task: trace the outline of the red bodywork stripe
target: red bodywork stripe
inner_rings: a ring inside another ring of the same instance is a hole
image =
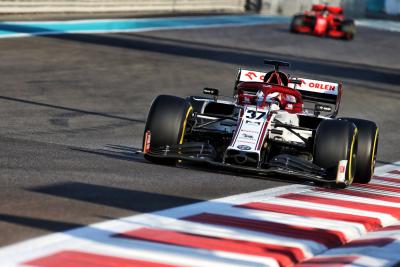
[[[383,227],[380,220],[376,218],[364,216],[326,211],[313,209],[281,205],[277,204],[273,204],[257,202],[247,203],[248,204],[239,205],[236,207],[251,209],[281,213],[307,217],[327,219],[336,220],[347,222],[358,223],[363,225],[367,231],[372,231]]]
[[[372,199],[385,201],[397,203],[400,203],[400,195],[399,197],[395,196],[388,196],[379,194],[364,192],[362,192],[351,190],[346,189],[342,190],[334,190],[322,188],[317,188],[312,190],[322,192],[327,192],[332,193],[345,195],[362,197]]]
[[[378,180],[390,182],[395,183],[400,183],[400,179],[396,178],[383,177],[379,176],[374,176],[373,180],[374,178],[374,180]]]
[[[258,141],[257,150],[260,150],[261,146],[263,143],[266,130],[269,124],[269,120],[267,121],[265,121],[262,129],[262,134],[260,135],[260,139]]]
[[[311,227],[293,225],[268,221],[263,221],[252,219],[247,219],[231,216],[220,215],[207,213],[201,213],[201,214],[190,216],[182,219],[195,222],[220,225],[233,227],[275,235],[293,238],[310,240],[324,245],[329,248],[341,245],[347,242],[344,234],[340,231],[323,229]]]
[[[297,265],[294,266],[299,267],[322,267],[326,266],[333,267],[343,267],[354,262],[355,261],[360,257],[356,256],[353,256],[349,255],[351,256],[330,256],[313,258]]]
[[[354,201],[336,199],[326,198],[318,196],[313,196],[291,193],[279,196],[281,198],[303,201],[312,203],[332,205],[346,208],[357,209],[367,211],[383,213],[388,214],[398,219],[400,218],[400,208],[381,205],[362,203]]]
[[[379,190],[388,191],[393,192],[400,193],[400,187],[396,187],[384,185],[370,184],[354,184],[354,186],[363,188]]]
[[[278,262],[280,266],[290,266],[301,261],[305,257],[301,249],[287,246],[261,243],[227,238],[214,237],[174,231],[169,230],[145,228],[142,228],[116,235],[119,237],[130,238],[172,245],[195,248],[199,249],[214,250],[265,257],[273,258]]]
[[[172,265],[152,262],[148,261],[132,259],[118,257],[112,256],[107,256],[91,253],[74,251],[66,250],[44,257],[34,260],[23,263],[25,265],[29,265],[37,267],[135,267],[139,266],[144,267],[172,267],[177,265]]]

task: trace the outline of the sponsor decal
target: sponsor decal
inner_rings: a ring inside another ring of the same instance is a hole
[[[244,139],[254,140],[254,136],[249,134],[243,133],[242,133],[241,137],[246,138]]]
[[[146,131],[145,135],[145,139],[144,144],[143,153],[146,153],[150,151],[150,145],[151,137],[151,133],[148,129],[148,131]]]
[[[237,148],[241,150],[251,150],[251,147],[246,145],[238,145]]]
[[[336,91],[337,85],[337,84],[332,83],[328,83],[320,81],[313,80],[297,79],[301,81],[301,84],[297,86],[303,89],[303,85],[306,87],[314,89],[316,89],[328,91]]]
[[[257,134],[260,132],[253,130],[242,129],[241,132],[245,132]]]
[[[246,143],[254,145],[256,142],[256,140],[254,136],[250,134],[242,133],[241,134],[238,139],[239,142],[242,143]]]
[[[242,70],[241,73],[239,80],[242,81],[264,81],[264,79],[265,73],[256,71],[244,70]]]
[[[247,76],[250,80],[254,80],[252,79],[257,77],[257,75],[253,72],[249,72],[244,75]]]
[[[306,91],[318,93],[322,94],[337,95],[338,95],[340,87],[341,86],[337,83],[328,82],[315,80],[300,78],[296,78],[296,80],[301,81],[301,84],[297,84],[291,83],[288,84],[288,87],[302,91]]]
[[[326,90],[334,91],[336,87],[337,86],[327,84],[314,82],[311,82],[307,85],[311,88]]]
[[[259,125],[262,123],[260,122],[248,120],[245,120],[245,123],[251,125]]]
[[[345,168],[346,170],[345,166],[340,166],[339,169],[340,174],[341,173],[345,173]]]
[[[345,182],[346,176],[346,171],[348,160],[340,160],[338,166],[336,181],[337,183],[341,183]]]

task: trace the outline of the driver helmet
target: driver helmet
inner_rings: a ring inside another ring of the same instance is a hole
[[[280,110],[281,108],[280,109],[281,104],[282,94],[278,92],[273,92],[275,93],[268,94],[266,98],[266,102],[268,106],[269,106],[271,111]]]

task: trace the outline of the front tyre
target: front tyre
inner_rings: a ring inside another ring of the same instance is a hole
[[[294,33],[298,33],[299,32],[298,28],[303,26],[304,23],[303,23],[305,16],[303,15],[297,15],[293,17],[290,27],[290,32]]]
[[[344,20],[342,23],[342,30],[344,33],[343,38],[347,40],[351,40],[354,39],[354,36],[356,32],[356,28],[355,25],[354,20]]]
[[[147,154],[148,151],[169,145],[169,146],[178,144],[182,144],[186,128],[186,123],[190,114],[191,114],[192,108],[188,102],[181,98],[175,96],[165,95],[160,95],[154,99],[148,114],[145,126],[143,140],[143,146],[144,156],[146,159],[155,163],[164,164],[174,164],[176,160],[158,158]]]
[[[374,174],[378,144],[379,135],[379,131],[378,127],[375,122],[367,120],[352,118],[343,118],[339,119],[351,122],[355,124],[358,130],[358,143],[357,162],[356,171],[354,179],[354,182],[359,183],[363,183],[365,184],[370,182]]]
[[[343,188],[350,185],[353,181],[356,170],[356,165],[358,138],[358,131],[355,125],[351,122],[336,120],[324,120],[319,125],[316,131],[316,135],[314,143],[313,160],[314,164],[326,169],[328,180],[336,180],[336,187]],[[346,159],[347,163],[345,166],[339,166],[339,162]],[[345,180],[337,180],[338,175],[343,175]]]

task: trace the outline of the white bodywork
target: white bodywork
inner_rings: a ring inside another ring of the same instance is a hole
[[[260,159],[261,150],[266,140],[272,140],[293,145],[304,146],[306,145],[302,137],[307,140],[312,137],[312,130],[307,130],[291,129],[291,131],[284,127],[280,126],[275,126],[277,122],[292,126],[299,126],[299,119],[298,115],[289,113],[289,112],[281,110],[277,111],[272,111],[268,108],[262,109],[258,109],[254,106],[247,106],[245,108],[238,127],[227,150],[228,151],[233,150],[240,151],[243,153],[254,153],[258,155],[258,159]],[[301,138],[293,132],[295,132],[301,136]]]
[[[232,141],[227,150],[236,150],[253,153],[257,153],[259,157],[261,148],[261,147],[265,138],[266,132],[268,126],[268,122],[267,118],[270,111],[267,108],[263,109],[258,109],[254,106],[247,106],[244,110],[242,117],[240,118],[240,122],[235,134],[232,139]]]
[[[299,118],[297,114],[292,114],[285,111],[278,111],[275,116],[271,123],[272,127],[270,128],[283,132],[279,133],[276,131],[270,131],[268,137],[271,140],[279,141],[280,142],[289,143],[294,145],[305,146],[305,142],[297,135],[292,132],[295,132],[303,137],[303,138],[308,139],[312,137],[312,130],[292,129],[290,131],[284,127],[278,126],[275,125],[275,122],[280,122],[287,125],[295,126],[299,126]]]

